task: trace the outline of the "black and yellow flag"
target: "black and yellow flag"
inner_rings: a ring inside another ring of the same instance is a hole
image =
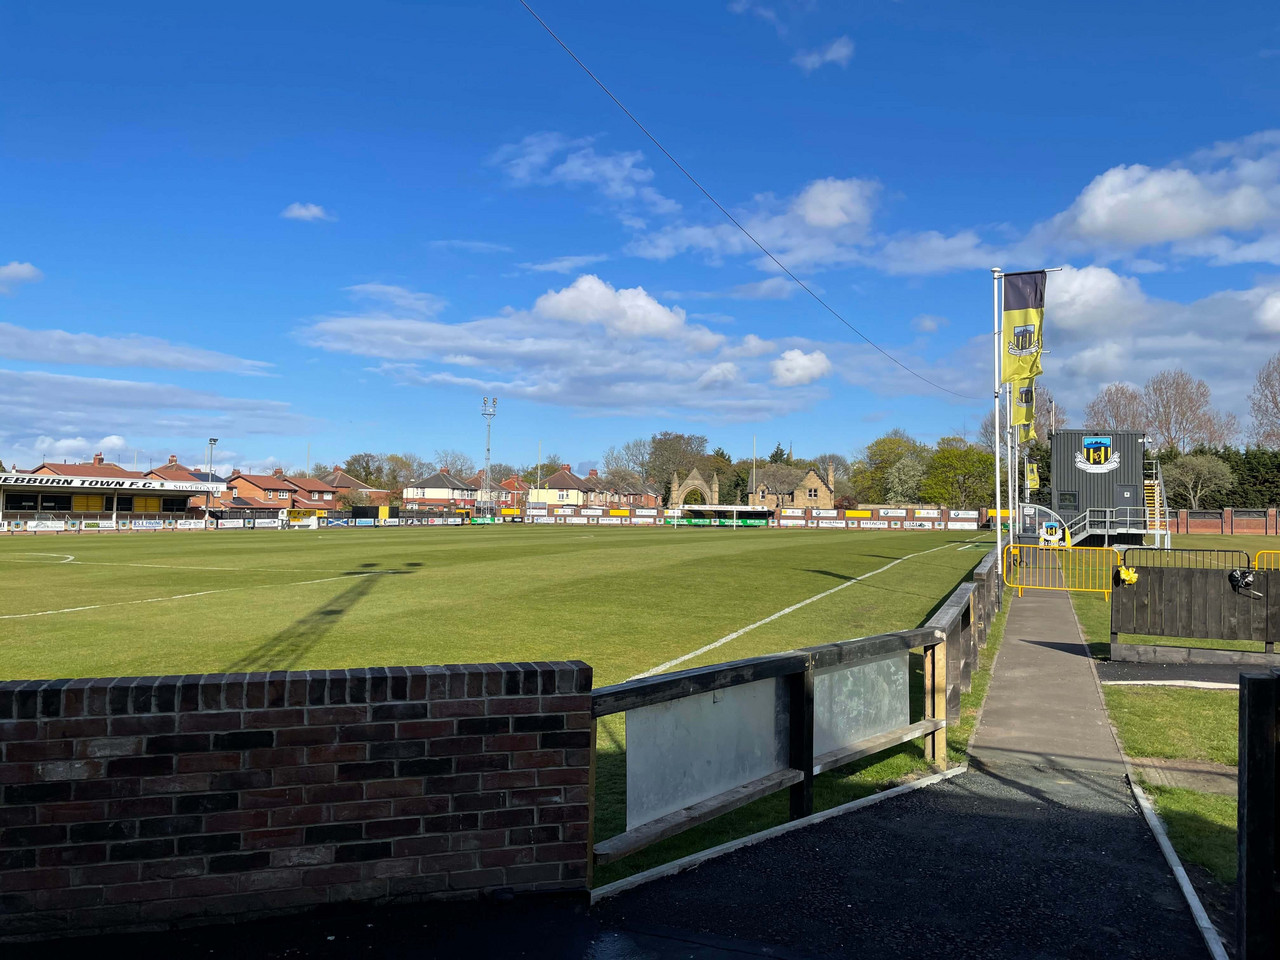
[[[1036,440],[1037,436],[1034,425],[1034,421],[1018,425],[1018,443],[1027,443]]]
[[[1038,466],[1036,463],[1028,461],[1026,465],[1026,490],[1038,490],[1040,485],[1039,483]]]
[[[1012,383],[1033,378],[1042,372],[1040,360],[1045,299],[1046,271],[1008,274],[1003,277],[1003,321],[1001,382]]]
[[[1009,389],[1013,390],[1011,424],[1016,425],[1033,424],[1035,419],[1035,391],[1033,378],[1013,383]]]

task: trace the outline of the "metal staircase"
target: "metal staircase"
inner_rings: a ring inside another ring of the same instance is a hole
[[[1160,463],[1156,460],[1148,460],[1144,466],[1144,495],[1145,513],[1148,532],[1154,537],[1154,546],[1168,548],[1171,544],[1170,518]]]

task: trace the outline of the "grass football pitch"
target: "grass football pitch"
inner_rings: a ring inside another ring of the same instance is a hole
[[[985,554],[964,533],[737,530],[498,527],[9,536],[0,540],[0,679],[167,674],[441,663],[581,659],[593,665],[598,687],[675,661],[802,601],[835,591],[669,668],[689,667],[919,625]],[[914,554],[889,569],[855,583],[855,579]]]

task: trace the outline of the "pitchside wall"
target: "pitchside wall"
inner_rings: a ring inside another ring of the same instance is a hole
[[[562,662],[0,683],[0,790],[0,936],[59,933],[299,908],[338,901],[454,896],[505,888],[518,891],[587,890],[593,741],[590,666]]]

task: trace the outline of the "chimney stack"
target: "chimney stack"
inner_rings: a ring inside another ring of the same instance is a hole
[[[104,462],[104,457],[102,452],[97,452],[93,457],[92,461],[93,465],[102,465]]]
[[[597,469],[589,469],[589,477],[598,477],[599,475]]]
[[[571,472],[571,466],[568,464],[562,464],[560,469],[566,472]]]
[[[170,454],[168,458],[168,464],[171,466],[176,466],[178,463],[178,457],[174,454]]]
[[[281,477],[285,474],[281,467],[276,467],[272,472],[272,476]]]

